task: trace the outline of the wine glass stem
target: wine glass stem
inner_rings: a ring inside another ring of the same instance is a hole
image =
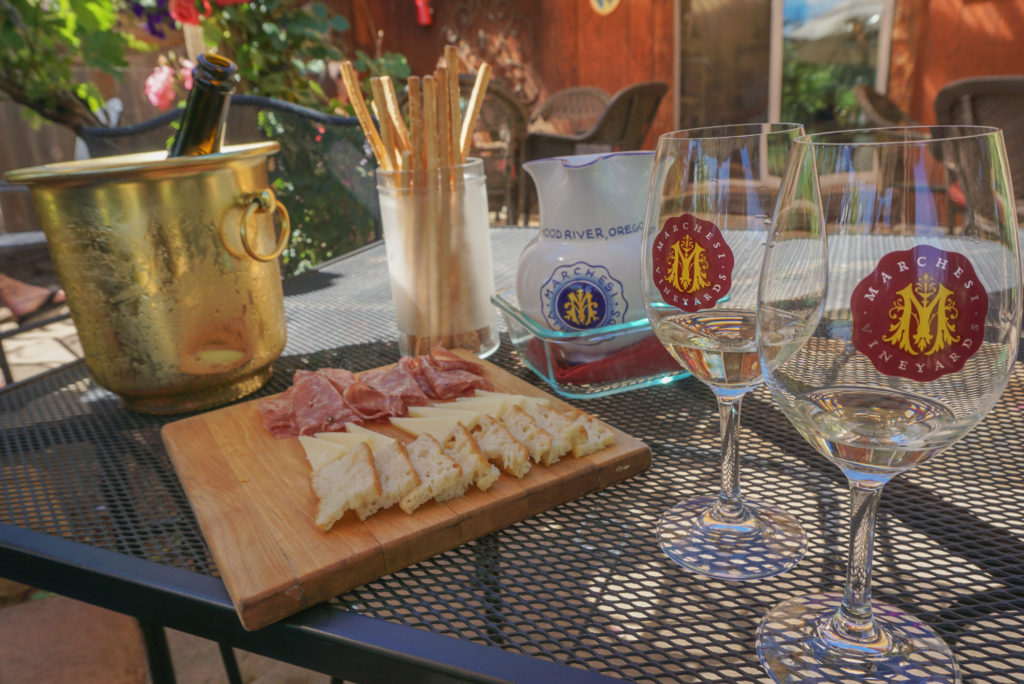
[[[742,522],[748,517],[741,497],[739,463],[739,433],[742,397],[719,397],[718,401],[720,416],[721,438],[721,489],[712,511],[712,516],[722,522]]]
[[[851,518],[846,582],[843,599],[839,608],[824,629],[826,638],[833,638],[845,642],[876,643],[887,638],[874,620],[871,605],[871,590],[870,586],[874,536],[877,511],[882,489],[880,485],[867,486],[851,481],[850,492]]]

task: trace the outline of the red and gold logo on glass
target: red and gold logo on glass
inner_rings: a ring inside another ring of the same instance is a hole
[[[689,213],[667,219],[652,246],[652,278],[664,301],[671,306],[690,312],[713,307],[731,289],[734,258],[732,251],[713,222],[699,219]]]
[[[967,359],[975,353],[982,343],[988,306],[987,293],[968,258],[960,253],[946,251],[927,245],[920,245],[912,249],[890,253],[880,259],[875,269],[858,284],[851,297],[853,324],[852,340],[856,349],[870,358],[876,369],[883,374],[927,382],[962,369]]]

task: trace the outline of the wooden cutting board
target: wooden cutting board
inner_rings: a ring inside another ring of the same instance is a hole
[[[534,465],[522,480],[503,474],[486,493],[472,487],[465,496],[443,503],[429,502],[409,516],[396,506],[361,521],[350,512],[325,534],[313,525],[317,501],[310,484],[310,469],[298,439],[275,439],[264,429],[254,400],[171,423],[162,428],[163,439],[244,628],[255,630],[361,585],[645,470],[650,464],[650,450],[641,441],[617,430],[615,444],[579,460],[568,457],[553,466]],[[547,397],[557,405],[565,403],[485,361],[485,374],[498,391]],[[379,420],[367,426],[407,442],[413,437]]]

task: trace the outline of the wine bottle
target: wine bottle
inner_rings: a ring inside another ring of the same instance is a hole
[[[222,144],[230,94],[234,90],[237,67],[233,61],[217,54],[207,53],[199,55],[193,71],[193,83],[180,122],[180,127],[169,152],[169,157],[206,155],[219,152]]]

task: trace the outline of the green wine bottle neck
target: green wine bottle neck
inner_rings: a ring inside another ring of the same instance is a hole
[[[169,153],[169,157],[205,155],[219,152],[223,141],[225,121],[228,109],[229,97],[235,86],[234,76],[238,68],[231,60],[216,54],[209,53],[198,56],[196,66],[193,70],[193,85],[187,99],[185,109],[180,122],[180,126]]]

